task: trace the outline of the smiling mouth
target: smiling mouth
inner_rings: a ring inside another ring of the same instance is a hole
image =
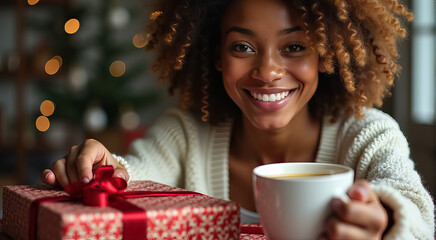
[[[265,102],[272,102],[279,101],[283,99],[288,96],[291,92],[295,91],[295,89],[290,90],[276,93],[269,94],[259,93],[254,91],[250,91],[250,94],[254,99]]]

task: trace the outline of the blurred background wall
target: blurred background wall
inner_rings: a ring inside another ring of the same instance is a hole
[[[165,86],[157,83],[156,76],[150,72],[153,56],[142,49],[146,42],[145,28],[150,8],[150,1],[146,0],[0,0],[0,187],[9,184],[38,184],[41,171],[66,154],[72,145],[79,144],[86,138],[92,137],[101,141],[113,152],[120,154],[126,153],[129,143],[137,137],[142,137],[153,120],[167,108],[176,104],[176,98],[168,98]],[[392,97],[387,99],[382,109],[395,118],[408,139],[412,150],[411,155],[429,191],[435,196],[436,188],[435,160],[436,150],[435,105],[436,31],[435,2],[431,0],[410,0],[405,3],[415,12],[415,21],[408,25],[410,34],[400,45],[401,62],[403,70],[394,87]]]

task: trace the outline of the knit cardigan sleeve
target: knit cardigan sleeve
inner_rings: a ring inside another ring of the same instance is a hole
[[[367,179],[382,202],[393,210],[394,224],[384,239],[434,239],[434,205],[431,197],[424,187],[420,177],[414,168],[414,163],[410,158],[410,152],[408,144],[398,125],[390,116],[375,109],[368,109],[365,114],[365,118],[359,119],[351,118],[345,121],[339,133],[339,141],[338,158],[341,163],[353,167],[356,172],[356,179]]]
[[[186,182],[186,174],[194,175],[197,173],[192,170],[202,171],[196,166],[191,166],[190,160],[198,157],[191,154],[199,152],[189,148],[199,148],[200,134],[190,115],[179,109],[170,109],[154,122],[154,123],[149,129],[145,138],[136,140],[131,144],[128,155],[124,156],[126,163],[131,172],[130,180],[151,180],[173,186],[184,187],[192,185]],[[190,173],[186,173],[187,168],[191,169]],[[189,180],[193,176],[189,176]]]

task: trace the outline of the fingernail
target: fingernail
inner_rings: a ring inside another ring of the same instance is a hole
[[[123,179],[126,180],[126,177],[124,173],[119,173],[118,176]]]
[[[87,184],[88,183],[90,182],[89,178],[85,177],[83,177],[82,180],[82,182]]]
[[[43,178],[48,179],[48,177],[51,173],[52,172],[48,172],[45,176],[45,177]]]
[[[362,186],[357,186],[356,190],[360,193],[360,194],[365,195],[367,192],[366,188]]]
[[[355,186],[352,193],[351,193],[353,197],[353,198],[357,199],[361,199],[365,197],[367,195],[367,191],[365,187],[361,186]]]

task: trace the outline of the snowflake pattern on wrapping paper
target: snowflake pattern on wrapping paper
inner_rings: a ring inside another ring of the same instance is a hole
[[[96,239],[104,240],[108,239],[115,240],[122,239],[121,225],[119,221],[115,221],[120,217],[115,214],[110,213],[106,214],[84,215],[71,215],[67,216],[65,221],[69,224],[65,224],[62,229],[64,239]]]

